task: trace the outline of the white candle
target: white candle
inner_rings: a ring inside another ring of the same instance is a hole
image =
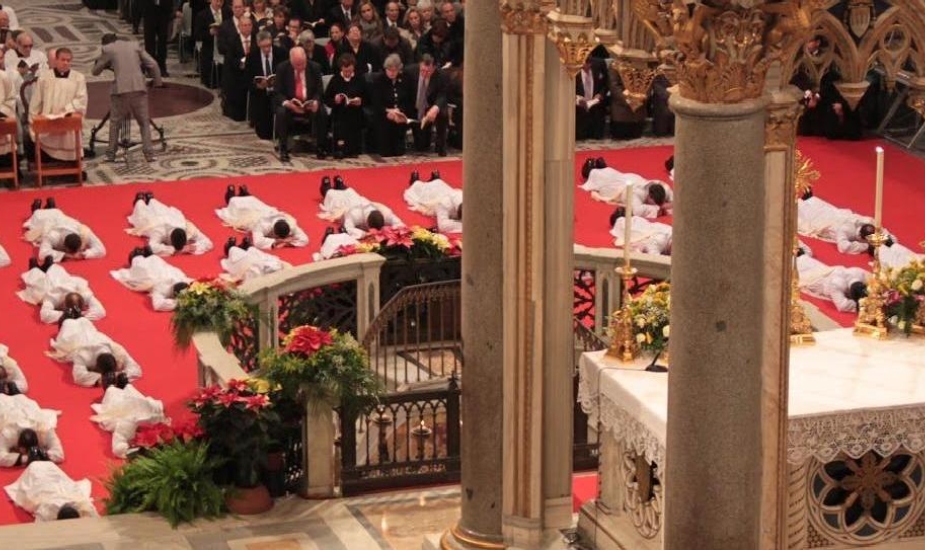
[[[625,199],[625,219],[624,242],[624,264],[627,269],[629,269],[630,263],[630,247],[631,229],[633,213],[633,203],[632,198],[633,188],[633,184],[631,183],[626,186]]]
[[[884,149],[878,146],[876,149],[877,158],[876,179],[875,217],[875,227],[879,231],[882,226],[883,186],[884,170]]]

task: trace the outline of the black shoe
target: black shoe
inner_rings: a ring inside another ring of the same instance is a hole
[[[420,180],[420,176],[418,171],[416,170],[415,170],[411,172],[409,180],[409,186],[413,185],[415,182]]]
[[[328,191],[332,188],[331,179],[329,176],[324,176],[321,181],[320,188],[320,192],[323,199],[326,195]]]
[[[233,185],[228,185],[226,189],[225,195],[225,199],[226,205],[230,203],[230,199],[234,197],[235,195],[235,189]]]
[[[143,195],[145,203],[148,204],[150,203],[154,196],[152,192],[148,191],[143,193]]]
[[[143,256],[142,248],[138,247],[134,247],[136,248],[133,248],[128,257],[128,266],[131,267],[133,259],[138,256]]]
[[[334,228],[329,226],[325,229],[324,234],[322,240],[322,244],[325,244],[324,243],[329,236],[334,234],[335,232]]]
[[[246,185],[242,185],[238,187],[238,196],[244,197],[245,196],[250,196],[250,194],[247,186]]]
[[[281,162],[285,163],[289,163],[291,160],[290,153],[286,150],[281,150],[279,154],[279,158]]]
[[[145,257],[149,257],[153,255],[154,254],[152,248],[147,244],[141,249],[143,254]]]
[[[345,226],[341,225],[338,231],[338,232],[342,234],[347,234],[347,230]]]
[[[581,173],[582,177],[585,181],[588,179],[591,172],[595,167],[595,160],[592,158],[587,158],[582,167]]]
[[[224,246],[224,252],[226,257],[227,257],[231,248],[237,246],[236,240],[235,237],[229,237]]]
[[[44,259],[42,264],[40,268],[44,271],[47,272],[48,269],[53,265],[54,265],[54,260],[52,256],[51,255],[47,255]]]
[[[46,200],[45,205],[45,209],[53,209],[57,208],[55,199],[52,197],[48,197]]]
[[[440,170],[433,170],[431,173],[429,182],[430,181],[435,181],[433,180],[441,179],[441,175],[439,171]]]
[[[345,190],[347,187],[344,180],[340,175],[334,177],[334,189],[341,190]]]
[[[595,160],[595,168],[600,169],[607,167],[606,161],[605,161],[603,157],[597,157]]]
[[[31,212],[35,213],[34,212],[42,208],[42,203],[41,199],[34,199],[31,204]]]
[[[37,258],[33,257],[30,257],[28,261],[28,266],[29,270],[39,268],[39,264]]]
[[[253,242],[249,236],[246,236],[242,238],[241,243],[239,247],[243,250],[247,250],[251,247],[253,246]]]
[[[133,200],[133,207],[139,201],[144,201],[145,199],[145,194],[142,192],[137,192]]]

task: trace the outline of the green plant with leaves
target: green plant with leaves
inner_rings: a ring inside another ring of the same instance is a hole
[[[282,348],[264,350],[260,357],[261,376],[271,384],[280,388],[290,399],[339,406],[346,412],[362,410],[375,404],[383,392],[382,383],[370,368],[366,352],[350,334],[331,330],[322,330],[314,326],[304,325],[291,330],[284,340]]]
[[[911,332],[918,319],[922,318],[919,311],[925,303],[925,262],[914,260],[900,268],[889,269],[883,276],[885,298],[887,313],[893,323],[908,336]]]
[[[642,294],[631,299],[629,303],[629,310],[632,321],[635,338],[640,348],[653,353],[659,353],[667,349],[670,332],[669,320],[670,306],[670,285],[667,281],[648,286]]]
[[[243,295],[232,286],[219,279],[196,280],[178,294],[176,300],[177,304],[172,316],[171,324],[175,345],[181,349],[187,349],[190,345],[194,334],[199,331],[215,331],[224,345],[228,344],[236,323],[255,313],[254,307],[248,304]]]
[[[213,472],[217,465],[216,461],[209,457],[208,445],[198,441],[184,442],[177,440],[170,444],[151,449],[146,455],[140,456],[114,469],[105,484],[110,496],[105,501],[107,514],[136,513],[150,511],[158,512],[174,527],[181,523],[190,522],[198,518],[215,518],[224,514],[224,493],[213,481]]]

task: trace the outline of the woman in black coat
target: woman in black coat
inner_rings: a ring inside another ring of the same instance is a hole
[[[324,93],[324,102],[331,110],[331,121],[334,144],[334,152],[335,158],[346,156],[355,157],[361,153],[361,143],[364,118],[363,107],[367,99],[365,77],[356,74],[356,59],[352,54],[346,53],[338,58],[339,70],[332,77]]]

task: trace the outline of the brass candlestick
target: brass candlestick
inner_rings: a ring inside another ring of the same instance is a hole
[[[886,235],[879,226],[876,231],[867,237],[868,242],[873,246],[873,253],[872,274],[868,281],[867,290],[867,297],[860,300],[858,318],[855,324],[854,333],[872,337],[876,339],[887,338],[888,330],[881,278],[882,274],[879,253],[880,247],[888,240]]]
[[[634,335],[633,321],[629,305],[631,297],[629,291],[630,285],[637,272],[635,268],[625,265],[616,269],[617,273],[621,275],[622,281],[622,304],[620,309],[613,314],[610,327],[611,335],[611,345],[606,355],[619,358],[625,362],[630,362],[638,355],[639,348]]]
[[[792,260],[793,264],[791,283],[790,312],[790,340],[792,344],[810,344],[815,343],[811,322],[806,314],[801,301],[799,282],[799,273],[797,267],[797,260],[799,249],[799,241],[795,236],[794,240]]]

